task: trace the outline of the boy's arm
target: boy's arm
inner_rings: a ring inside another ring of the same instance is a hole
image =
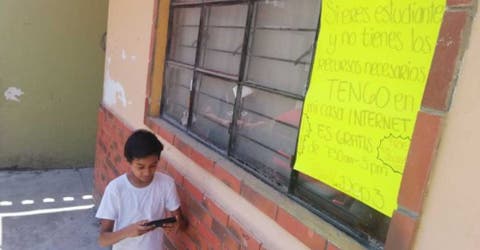
[[[171,212],[174,217],[176,218],[178,225],[178,229],[183,231],[184,230],[185,230],[187,226],[187,222],[183,216],[181,209],[181,207],[179,207],[179,208]]]
[[[147,222],[146,220],[137,222],[117,231],[113,232],[114,222],[113,220],[101,219],[100,224],[100,232],[98,240],[98,244],[102,247],[110,246],[126,238],[131,237],[135,237],[146,233],[154,229],[154,226],[143,226]]]
[[[178,209],[171,211],[170,212],[171,216],[173,216],[176,218],[176,222],[167,224],[163,227],[165,231],[170,232],[176,232],[179,230],[183,231],[184,230],[186,229],[187,225],[188,224],[181,211],[181,210],[180,206]]]

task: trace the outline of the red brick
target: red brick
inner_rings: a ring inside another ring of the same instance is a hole
[[[201,237],[206,243],[208,249],[221,249],[221,243],[220,239],[216,237],[216,235],[209,229],[211,228],[205,225],[199,225],[198,230],[199,233]]]
[[[447,5],[451,7],[456,6],[472,6],[473,4],[473,0],[447,0]]]
[[[182,234],[180,234],[173,232],[165,232],[166,239],[167,237],[171,244],[171,246],[175,247],[172,249],[186,249],[183,243],[183,239]]]
[[[159,161],[157,165],[157,169],[156,170],[164,173],[166,172],[168,163],[167,162],[164,157],[161,156]]]
[[[281,208],[279,208],[277,214],[276,222],[284,228],[294,236],[301,241],[311,249],[318,249],[322,250],[325,248],[326,242],[325,238],[314,232],[297,219]]]
[[[241,183],[239,179],[232,175],[217,164],[214,166],[213,173],[213,174],[237,193],[240,193],[241,185]]]
[[[393,215],[390,224],[385,245],[385,249],[392,250],[408,250],[412,248],[415,233],[417,226],[417,221],[412,218],[397,211]]]
[[[206,157],[201,153],[196,150],[197,149],[192,149],[191,152],[191,159],[198,164],[207,171],[212,172],[214,167],[215,161],[212,160]]]
[[[192,150],[191,146],[186,143],[181,139],[177,136],[174,139],[174,145],[178,150],[184,154],[189,157],[191,156],[191,152]]]
[[[226,226],[228,221],[228,217],[229,217],[224,211],[223,209],[222,209],[218,206],[210,199],[207,196],[203,203],[213,218],[217,221],[224,226]]]
[[[340,248],[339,248],[332,243],[330,242],[329,241],[326,249],[327,250],[340,250]]]
[[[202,237],[199,233],[197,229],[198,225],[196,226],[190,226],[184,231],[181,233],[183,234],[191,240],[195,245],[200,246],[201,246],[201,240],[200,240]]]
[[[441,117],[420,112],[419,112],[410,147],[400,189],[398,201],[399,205],[417,213],[420,213],[433,160],[434,160],[439,142],[442,119]]]
[[[189,215],[193,216],[193,217],[197,218],[201,225],[203,225],[209,228],[211,227],[213,219],[211,216],[203,206],[198,202],[194,200],[190,200],[189,202],[188,200],[188,209]]]
[[[147,126],[156,134],[171,144],[174,144],[175,135],[155,122],[152,118],[147,118]]]
[[[221,245],[220,240],[216,239],[215,235],[210,231],[208,230],[208,226],[202,224],[200,220],[194,214],[187,210],[186,214],[189,221],[189,225],[187,229],[184,233],[201,249],[208,249],[214,246],[218,249]]]
[[[184,185],[180,186],[177,184],[176,186],[177,190],[182,206],[186,206],[186,205],[188,202],[187,197],[190,198],[190,196],[183,187],[183,186]]]
[[[445,14],[433,60],[424,95],[422,104],[423,106],[442,111],[447,111],[453,87],[453,83],[457,72],[457,63],[460,57],[460,49],[463,43],[463,35],[469,15],[467,11],[450,11],[445,13]]]
[[[181,240],[185,248],[185,249],[192,250],[200,249],[200,246],[193,241],[189,236],[185,234],[181,234],[180,237]]]
[[[267,215],[273,219],[277,218],[276,217],[277,210],[278,206],[272,201],[263,196],[244,183],[242,184],[241,195],[244,197],[259,209]]]
[[[175,181],[177,185],[183,185],[184,181],[184,176],[179,172],[178,172],[174,166],[167,162],[166,170],[169,176],[171,176]]]
[[[261,243],[256,240],[252,235],[252,234],[243,229],[242,226],[231,217],[230,218],[227,227],[230,232],[238,239],[241,244],[241,248],[252,249],[259,250],[261,246]]]
[[[197,229],[201,224],[202,224],[200,218],[196,217],[192,210],[188,207],[190,206],[186,206],[184,210],[184,214],[188,221],[188,233],[193,235],[190,237],[194,236],[198,234]]]
[[[240,248],[240,243],[231,233],[227,233],[227,234],[222,243],[222,246],[224,250],[239,250]]]
[[[217,221],[212,219],[211,230],[216,236],[218,238],[223,241],[223,240],[229,232],[226,227],[227,226],[223,225]]]
[[[183,186],[188,194],[198,202],[203,202],[204,199],[204,195],[202,191],[200,190],[195,186],[187,179],[184,179],[184,183]]]
[[[176,249],[173,245],[169,238],[168,237],[164,237],[164,248],[162,249],[169,250],[176,250]]]

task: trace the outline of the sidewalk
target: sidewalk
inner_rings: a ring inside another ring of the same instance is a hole
[[[93,168],[88,168],[79,169],[36,171],[0,171],[0,250],[63,250],[67,249],[78,250],[86,250],[107,249],[98,247],[96,240],[98,235],[98,222],[94,217],[95,209],[92,198]]]

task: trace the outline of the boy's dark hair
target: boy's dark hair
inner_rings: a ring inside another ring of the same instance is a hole
[[[124,149],[124,155],[129,163],[130,163],[135,159],[143,158],[148,156],[155,155],[161,156],[159,155],[163,149],[163,145],[157,138],[154,134],[149,131],[142,129],[140,129],[135,131],[130,135],[125,144]]]

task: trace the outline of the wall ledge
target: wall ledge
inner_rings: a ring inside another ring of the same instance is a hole
[[[146,117],[145,124],[159,136],[165,146],[162,156],[173,167],[204,194],[204,199],[209,199],[224,208],[227,213],[261,241],[263,247],[267,249],[309,249],[323,239],[325,247],[329,245],[344,249],[354,250],[359,249],[366,249],[361,244],[308,210],[250,174],[239,166],[189,136],[183,131],[163,120],[158,118]],[[254,204],[241,194],[245,187],[254,191],[277,206],[278,208],[273,218],[258,208],[258,204]],[[280,213],[286,214],[298,223],[295,225],[304,227],[304,231],[300,230],[291,231],[285,228],[285,224],[279,223]],[[203,157],[202,164],[193,160],[192,154]],[[220,170],[225,175],[232,175],[228,178],[219,177]],[[300,232],[309,235],[291,235]],[[304,243],[309,240],[308,248]],[[313,237],[311,235],[320,235],[321,237]]]

